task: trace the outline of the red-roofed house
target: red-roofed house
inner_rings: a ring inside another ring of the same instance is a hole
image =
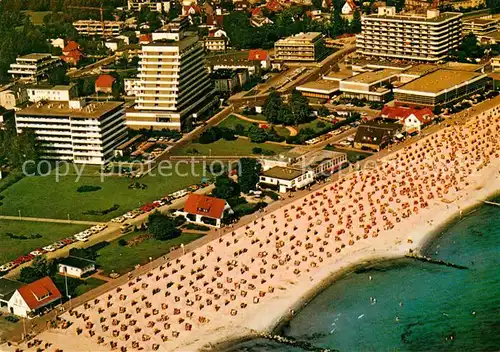
[[[44,309],[59,302],[62,296],[60,292],[49,277],[45,277],[41,279],[29,284],[22,286],[16,290],[10,299],[8,304],[10,313],[23,317],[33,316],[38,314]]]
[[[197,15],[201,14],[201,10],[199,6],[195,5],[190,5],[188,6],[183,6],[182,11],[182,15],[186,16],[193,15]]]
[[[265,6],[270,12],[279,12],[283,10],[283,6],[276,0],[272,0],[268,2],[267,3]]]
[[[397,120],[404,125],[404,130],[409,133],[417,131],[417,132],[430,123],[434,118],[434,114],[430,108],[417,109],[408,107],[401,107],[403,106],[396,107],[384,106],[381,112],[381,116],[390,119]]]
[[[343,6],[341,11],[343,15],[351,15],[357,7],[357,6],[354,1],[355,0],[346,0],[345,4]]]
[[[268,54],[266,50],[260,49],[253,49],[249,51],[248,60],[251,61],[259,61],[262,68],[268,69],[267,68],[271,66],[270,65],[270,59]]]
[[[221,225],[221,221],[226,212],[230,214],[234,212],[226,201],[222,199],[194,193],[190,193],[184,207],[184,211],[177,211],[175,215],[184,215],[187,221],[204,225],[214,226],[219,228]]]
[[[146,34],[141,34],[139,38],[139,44],[144,45],[144,44],[148,44],[152,42],[152,34],[150,33]]]
[[[80,45],[77,42],[73,41],[69,41],[66,45],[62,50],[63,54],[60,58],[67,63],[74,65],[77,65],[79,61],[83,56]]]
[[[111,75],[103,74],[98,77],[95,83],[95,89],[96,93],[99,92],[108,93],[112,93],[112,91],[113,85],[116,79],[112,76]]]

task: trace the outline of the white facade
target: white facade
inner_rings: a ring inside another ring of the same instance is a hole
[[[139,11],[144,7],[148,7],[152,11],[156,11],[160,12],[162,11],[169,12],[170,8],[170,3],[169,1],[159,0],[128,0],[128,9],[131,10],[135,11]]]
[[[9,300],[8,307],[9,312],[14,315],[26,318],[31,311],[30,307],[27,304],[19,292],[20,291],[16,291]]]
[[[491,66],[493,71],[496,72],[500,72],[500,56],[496,56],[491,59]]]
[[[226,203],[221,218],[210,218],[214,220],[215,220],[216,224],[214,225],[207,223],[202,220],[203,217],[207,217],[206,215],[196,214],[192,214],[192,215],[196,216],[194,220],[192,220],[187,216],[191,214],[189,213],[184,211],[177,211],[175,212],[175,216],[184,216],[187,222],[188,222],[211,227],[220,228],[222,224],[222,220],[224,216],[225,213],[231,214],[235,213],[233,211],[227,202]]]
[[[58,264],[58,272],[63,275],[66,275],[80,278],[86,274],[95,270],[95,264],[91,264],[87,267],[83,268],[74,267],[69,265],[63,264]]]
[[[81,20],[73,22],[73,25],[80,35],[95,36],[115,36],[119,35],[124,28],[126,24],[122,21],[105,21],[103,22],[95,20]]]
[[[33,53],[35,54],[30,54],[17,58],[15,63],[11,64],[8,73],[10,73],[14,79],[17,79],[29,82],[35,82],[44,78],[48,72],[58,66],[62,65],[62,62],[59,57],[53,56],[50,54],[41,54]]]
[[[396,14],[395,7],[380,7],[378,14],[362,16],[362,33],[356,36],[356,45],[359,53],[364,55],[381,57],[435,62],[446,58],[451,50],[457,48],[461,41],[462,21],[462,14],[450,12],[440,14],[438,10],[429,10],[426,15],[408,15]]]
[[[135,78],[126,78],[128,79],[124,79],[124,90],[126,95],[129,96],[136,96],[137,92],[139,91],[140,85],[140,80]]]
[[[20,86],[10,84],[1,88],[0,89],[0,106],[1,106],[8,110],[15,109],[19,105],[24,103],[28,100],[28,96],[26,90]]]
[[[301,189],[313,183],[314,181],[314,171],[310,170],[308,171],[277,166],[265,172],[260,176],[260,182],[262,183],[274,185],[279,187],[278,189],[280,193],[285,193],[292,190]],[[284,175],[289,169],[291,174],[292,172],[293,177],[288,177]],[[279,173],[283,173],[283,176],[279,176],[273,172],[277,170],[282,172]]]
[[[36,86],[28,87],[27,90],[28,98],[30,102],[37,102],[42,100],[57,101],[69,101],[73,99],[76,95],[76,85],[72,85],[64,86]]]
[[[113,150],[127,139],[126,127],[124,121],[124,112],[123,103],[117,102],[94,102],[82,107],[71,103],[50,102],[45,104],[37,103],[16,113],[16,126],[18,133],[27,128],[33,129],[40,144],[41,157],[50,160],[64,160],[79,163],[102,165],[108,162],[113,156]]]
[[[143,46],[140,56],[138,80],[139,79],[135,109],[127,111],[127,126],[135,129],[146,128],[161,129],[165,128],[178,130],[189,129],[191,125],[191,120],[206,109],[214,91],[205,63],[203,49],[201,44],[196,36],[183,37],[180,32],[180,41],[166,40],[159,40]]]

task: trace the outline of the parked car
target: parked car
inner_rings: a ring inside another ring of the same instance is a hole
[[[42,249],[39,249],[35,250],[29,253],[32,254],[34,256],[39,256],[43,255],[46,251],[45,251]]]
[[[52,245],[47,246],[43,247],[43,251],[44,250],[48,252],[52,252],[56,250],[56,248]]]

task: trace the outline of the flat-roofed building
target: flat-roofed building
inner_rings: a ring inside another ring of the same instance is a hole
[[[33,53],[26,55],[17,58],[15,63],[11,64],[8,73],[12,75],[13,78],[29,82],[34,82],[45,79],[50,71],[63,64],[59,57],[46,53]]]
[[[490,33],[478,36],[478,40],[482,43],[480,44],[487,44],[494,45],[500,43],[500,31],[498,30],[494,30],[496,31],[490,32]]]
[[[115,36],[119,35],[125,27],[125,22],[121,21],[103,21],[103,22],[95,20],[81,20],[73,22],[73,25],[80,35],[87,36]]]
[[[477,36],[482,36],[498,30],[498,26],[499,22],[497,19],[482,19],[471,19],[463,21],[463,35],[470,33],[472,33]]]
[[[441,13],[437,10],[428,10],[426,15],[420,15],[414,14],[410,15],[396,14],[395,7],[380,7],[377,14],[362,16],[362,33],[357,35],[356,42],[358,53],[369,56],[425,61],[439,61],[447,57],[449,52],[459,46],[461,40],[462,18],[462,13],[447,12]]]
[[[500,56],[496,56],[491,59],[491,66],[493,71],[495,72],[499,72],[500,70]]]
[[[204,38],[203,43],[204,47],[207,51],[216,52],[222,52],[226,51],[228,43],[228,39],[227,38],[223,36],[219,37],[213,37],[207,36],[209,37]]]
[[[431,107],[440,106],[456,102],[461,100],[480,91],[484,91],[489,79],[487,75],[483,73],[444,69],[440,69],[423,76],[393,90],[396,105],[421,106],[427,106]]]
[[[339,92],[339,82],[331,80],[320,79],[322,80],[308,82],[303,84],[295,88],[299,91],[305,96],[307,97],[323,99],[329,99]]]
[[[344,97],[349,98],[365,99],[369,101],[385,102],[391,92],[391,84],[398,80],[399,70],[385,69],[381,70],[365,72],[351,77],[341,81],[339,86],[340,90]]]
[[[178,36],[179,40],[166,39],[158,40],[143,46],[140,56],[138,82],[139,87],[136,92],[136,105],[126,112],[127,127],[135,129],[147,128],[160,129],[189,130],[192,126],[192,121],[208,109],[213,102],[214,88],[205,65],[203,48],[197,36],[193,35],[184,36],[183,32],[171,33]]]
[[[259,185],[264,188],[276,188],[281,193],[285,193],[289,191],[305,188],[306,187],[314,182],[314,171],[305,169],[289,167],[275,166],[263,172],[260,176],[260,181]]]
[[[438,65],[434,64],[426,63],[421,63],[423,64],[418,64],[407,69],[403,71],[399,74],[399,81],[402,83],[406,83],[413,80],[418,78],[424,75],[437,70],[439,69]]]
[[[170,2],[165,0],[129,0],[127,1],[128,7],[128,9],[134,11],[141,11],[142,8],[149,8],[150,11],[156,11],[160,12],[164,11],[168,13],[170,9]]]
[[[35,85],[26,87],[28,96],[30,102],[37,102],[42,100],[53,101],[67,101],[71,100],[77,96],[77,88],[76,84],[72,84],[68,85]]]
[[[323,58],[327,51],[325,47],[324,38],[320,32],[309,32],[307,33],[301,33],[276,41],[274,46],[275,50],[274,52],[275,60],[279,61],[302,62],[316,62]]]
[[[25,129],[32,129],[38,141],[41,158],[52,160],[64,160],[79,163],[102,165],[109,161],[113,156],[113,150],[127,139],[127,132],[124,120],[124,110],[122,102],[93,102],[86,104],[82,101],[72,101],[66,102],[38,102],[17,112],[15,118],[18,134]]]

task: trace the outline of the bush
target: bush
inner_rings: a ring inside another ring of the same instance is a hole
[[[101,188],[100,186],[92,185],[84,185],[79,187],[78,186],[77,192],[81,193],[90,192],[94,192],[100,190],[101,190]]]
[[[186,222],[186,218],[184,216],[180,215],[179,215],[174,218],[175,227],[176,225],[177,227],[181,226]]]
[[[210,229],[210,227],[202,225],[192,223],[188,223],[182,228],[189,230],[205,231],[209,231]]]
[[[15,323],[19,321],[20,319],[18,317],[11,315],[7,316],[6,315],[5,320],[7,320],[9,322]]]
[[[127,245],[127,241],[125,239],[121,239],[118,241],[118,245],[123,247]]]
[[[258,147],[254,147],[252,150],[252,153],[255,154],[261,154],[262,152],[262,148]]]
[[[161,213],[157,211],[152,214],[148,217],[148,226],[149,232],[153,235],[155,239],[163,241],[163,240],[167,240],[180,236],[181,232],[175,225],[175,220],[166,215]]]
[[[0,192],[2,192],[19,181],[24,177],[22,173],[20,173],[10,178],[10,177],[7,178],[5,182],[1,185],[0,186]]]
[[[118,204],[114,204],[113,206],[107,209],[101,210],[89,210],[82,213],[85,215],[92,215],[96,216],[105,215],[112,212],[116,210],[120,207]]]
[[[323,121],[319,121],[316,125],[318,128],[322,128],[326,127],[326,125]]]
[[[262,192],[263,196],[266,196],[274,200],[275,201],[280,199],[280,195],[274,191],[266,190]]]
[[[203,216],[202,218],[201,216],[201,221],[207,224],[215,226],[217,224],[217,220],[215,219]]]

